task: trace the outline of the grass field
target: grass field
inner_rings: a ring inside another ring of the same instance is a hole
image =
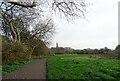
[[[47,63],[48,61],[47,65],[48,77],[46,78],[51,79],[119,79],[120,74],[120,70],[119,67],[118,62],[120,62],[120,60],[115,59],[101,58],[90,58],[90,55],[83,54],[79,55],[74,55],[70,54],[72,55],[63,55],[49,56],[47,59]]]

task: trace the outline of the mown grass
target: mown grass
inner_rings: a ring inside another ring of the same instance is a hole
[[[72,55],[63,55],[49,56],[47,59],[47,63],[48,61],[47,65],[48,77],[46,78],[51,79],[86,79],[90,80],[95,79],[119,79],[120,74],[120,70],[119,67],[118,62],[120,62],[120,61],[116,59],[100,58],[89,58],[90,55],[83,54],[81,55],[74,55],[70,54]]]

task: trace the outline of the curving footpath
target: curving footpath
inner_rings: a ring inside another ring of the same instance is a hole
[[[12,72],[2,77],[3,80],[1,81],[6,81],[6,80],[10,81],[11,78],[12,80],[15,79],[13,80],[18,79],[23,79],[21,80],[25,79],[23,80],[28,79],[32,79],[36,80],[34,79],[45,80],[46,78],[46,59],[39,59],[41,60],[36,60],[31,63],[26,65],[21,68],[19,68],[19,69]]]

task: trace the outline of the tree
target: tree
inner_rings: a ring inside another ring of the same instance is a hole
[[[27,20],[34,20],[35,17],[38,21],[38,16],[40,16],[42,12],[43,12],[48,10],[52,12],[53,11],[63,14],[67,17],[69,18],[72,17],[84,16],[86,11],[87,4],[86,0],[42,0],[44,1],[35,0],[37,1],[33,0],[28,0],[30,1],[22,0],[7,0],[3,1],[3,0],[1,1],[0,10],[1,11],[0,14],[1,18],[3,21],[2,25],[3,25],[2,27],[4,31],[5,35],[10,37],[16,41],[19,40],[20,42],[20,32],[18,28],[14,25],[14,21],[16,21],[16,17],[20,16],[21,19],[23,23],[24,26],[24,24],[29,22],[29,24],[27,24],[30,28],[30,21],[27,22]],[[26,15],[27,14],[29,15]]]
[[[15,41],[19,41],[19,42],[21,41],[20,37],[21,39],[20,35],[22,31],[28,27],[30,27],[30,24],[28,23],[32,23],[27,21],[30,20],[34,19],[33,20],[35,19],[37,15],[34,11],[34,9],[28,9],[22,8],[19,6],[14,5],[9,3],[8,1],[8,3],[4,1],[2,3],[1,1],[0,10],[0,18],[1,26],[0,24],[2,31],[2,33],[10,39]]]
[[[53,21],[50,19],[46,19],[42,21],[40,21],[34,26],[32,32],[31,30],[32,37],[30,37],[30,39],[33,38],[35,39],[42,40],[47,43],[52,37],[53,34],[55,29],[54,26]]]
[[[30,42],[33,49],[38,45],[40,44],[37,44],[37,41],[43,41],[45,42],[50,39],[53,33],[54,27],[53,23],[51,19],[49,21],[49,19],[43,22],[41,18],[40,17],[44,16],[46,12],[46,11],[52,13],[57,13],[61,15],[63,15],[68,18],[77,17],[83,17],[85,16],[86,8],[88,4],[86,1],[87,0],[35,0],[1,0],[0,3],[0,19],[2,22],[2,32],[9,38],[15,41]],[[35,23],[34,26],[31,22],[33,21],[36,22],[35,19],[36,19],[40,22]],[[32,27],[32,30],[29,29]],[[25,40],[28,39],[27,41]],[[25,37],[26,35],[26,39]]]
[[[32,8],[36,6],[36,5],[35,2],[36,4],[35,0],[33,0],[33,3],[32,4],[28,4],[20,2],[19,3],[20,0],[18,2],[15,0],[7,0],[8,2],[9,3],[20,6],[27,8],[29,7]]]
[[[119,59],[120,57],[120,45],[118,45],[115,50],[116,50],[116,52],[118,56]]]
[[[22,18],[17,17],[14,13],[13,15],[13,10],[12,10],[14,6],[12,5],[8,5],[4,4],[3,9],[2,7],[3,3],[2,3],[0,8],[1,12],[0,12],[2,24],[1,23],[2,26],[1,27],[3,34],[7,37],[12,40],[17,41],[17,40],[20,41],[20,33],[21,29],[20,31],[21,27],[23,27],[23,23],[21,19]],[[19,22],[19,26],[18,24]]]
[[[87,1],[88,0],[41,0],[43,1],[39,0],[29,0],[31,1],[21,0],[18,1],[14,0],[7,0],[7,3],[11,3],[9,4],[20,6],[24,8],[32,8],[37,7],[42,11],[46,10],[48,8],[52,10],[57,12],[62,13],[66,16],[70,17],[79,16],[84,16],[84,13],[85,15],[87,5],[89,5]],[[5,2],[4,0],[3,3]]]
[[[120,50],[120,45],[119,45],[114,49],[119,50]]]
[[[21,37],[20,35],[21,39],[20,37],[22,43],[24,43],[31,47],[32,49],[32,53],[33,53],[35,49],[39,49],[37,48],[41,46],[42,47],[44,48],[39,50],[41,51],[45,51],[45,48],[47,52],[48,47],[47,49],[46,46],[46,44],[48,44],[50,39],[51,39],[54,32],[54,25],[51,19],[45,19],[47,20],[39,21],[40,22],[36,24],[32,29],[32,31],[28,31],[28,30],[24,28],[23,32],[22,30],[21,33]],[[40,55],[40,52],[39,53]]]
[[[21,18],[16,17],[14,20],[10,20],[13,18],[9,16],[11,15],[4,15],[2,22],[2,27],[1,28],[5,36],[12,40],[17,41],[21,42],[19,41],[21,41],[21,36],[20,38],[21,31],[25,30],[24,29],[23,20],[22,22]]]
[[[32,54],[38,56],[44,55],[48,55],[48,48],[43,41],[38,41],[37,47],[36,45],[35,47]]]

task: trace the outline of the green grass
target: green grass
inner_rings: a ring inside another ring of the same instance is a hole
[[[27,59],[19,62],[14,62],[7,64],[3,65],[1,69],[0,67],[0,73],[1,75],[5,75],[13,71],[18,69],[19,68],[20,68],[29,63],[33,61],[34,60],[39,59],[46,58],[46,56],[32,56],[32,58],[31,59]]]
[[[89,80],[94,79],[119,79],[120,74],[120,70],[119,67],[118,62],[120,62],[120,61],[116,59],[100,58],[89,58],[90,55],[83,54],[81,55],[74,55],[70,54],[72,55],[61,55],[51,56],[47,57],[48,65],[47,63],[48,77],[46,78],[51,79],[91,79]]]
[[[31,59],[27,59],[19,62],[13,62],[8,64],[2,65],[2,67],[0,69],[0,75],[5,75],[13,71],[18,69],[19,68],[20,68],[29,63],[33,61],[33,60],[46,58],[46,56],[32,56],[32,58]]]
[[[2,65],[0,65],[0,77],[2,74]]]
[[[28,59],[18,62],[14,62],[7,64],[3,65],[2,68],[2,74],[4,75],[9,73],[27,64],[33,61],[35,59]]]

